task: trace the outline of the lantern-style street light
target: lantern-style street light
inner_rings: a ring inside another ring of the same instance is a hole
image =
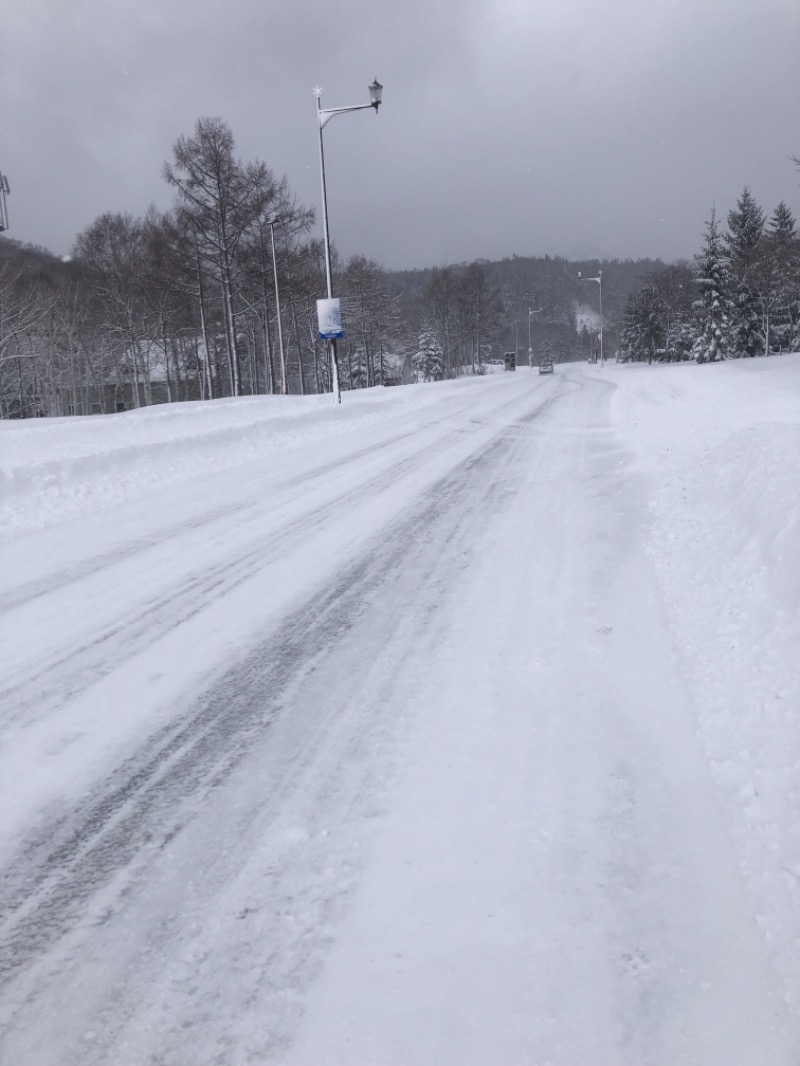
[[[370,99],[370,103],[330,109],[323,109],[321,103],[323,89],[318,86],[313,90],[317,101],[317,110],[319,134],[319,147],[323,216],[323,228],[327,289],[328,300],[333,299],[330,244],[323,142],[323,130],[328,121],[335,115],[358,110],[373,108],[377,114],[381,101],[383,87],[376,78],[368,88]],[[336,345],[336,338],[342,336],[341,330],[337,332],[333,331],[324,338],[329,348],[332,379],[332,387],[335,403],[341,403]]]

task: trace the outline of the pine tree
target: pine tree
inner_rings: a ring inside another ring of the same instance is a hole
[[[655,358],[663,360],[663,352],[665,339],[664,314],[663,302],[656,286],[652,281],[647,281],[636,296],[636,307],[639,319],[639,332],[641,345],[649,363]]]
[[[778,206],[768,224],[766,240],[769,247],[770,261],[774,269],[777,305],[773,317],[773,335],[774,347],[781,351],[790,351],[800,349],[800,238],[797,233],[795,221],[788,206],[782,201]]]
[[[639,348],[639,334],[633,294],[628,299],[619,336],[618,353],[618,362],[624,362],[636,361]]]
[[[726,262],[729,279],[732,344],[732,354],[751,357],[763,353],[762,327],[759,303],[755,290],[755,274],[765,253],[762,240],[764,229],[764,213],[746,186],[737,203],[737,208],[728,214],[728,231],[724,239]]]
[[[659,299],[659,311],[663,332],[662,350],[659,356],[668,362],[683,361],[691,358],[691,351],[694,338],[692,327],[692,310],[694,283],[694,277],[691,267],[686,263],[678,263],[669,266],[662,270],[651,272],[646,279],[652,283],[657,291]]]
[[[697,333],[693,348],[693,354],[698,363],[711,362],[726,358],[728,347],[728,324],[726,290],[726,276],[722,252],[722,245],[714,208],[707,223],[703,250],[696,259],[697,283],[700,295],[694,306],[697,326]]]
[[[654,358],[661,360],[667,357],[664,348],[667,331],[667,308],[655,280],[655,276],[651,275],[639,289],[630,295],[626,306],[620,338],[620,353],[623,361],[641,361],[645,359],[651,364]]]
[[[435,331],[427,326],[420,331],[417,351],[412,357],[412,365],[418,381],[425,382],[439,380],[443,377],[444,367],[444,358],[442,348],[437,338]]]

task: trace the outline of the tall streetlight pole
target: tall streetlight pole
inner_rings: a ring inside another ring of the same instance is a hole
[[[323,109],[321,103],[323,89],[318,86],[313,90],[317,101],[317,111],[319,134],[319,150],[323,215],[323,227],[327,288],[327,296],[329,300],[333,299],[331,260],[323,140],[323,130],[328,121],[335,115],[358,110],[374,108],[376,115],[381,103],[382,86],[376,78],[368,88],[370,96],[370,103],[330,109]],[[325,337],[329,349],[332,378],[332,388],[335,403],[341,403],[341,395],[339,387],[338,364],[336,344],[336,338]]]
[[[529,369],[532,369],[532,351],[531,328],[531,320],[532,316],[542,312],[543,308],[536,310],[529,309],[528,314],[528,347]]]
[[[600,363],[601,369],[604,365],[603,338],[603,322],[602,299],[602,270],[598,270],[598,276],[591,278],[583,278],[580,270],[578,273],[579,282],[595,282],[599,284],[600,332],[599,331],[600,345]]]
[[[280,221],[277,217],[265,222],[270,227],[274,282],[276,304],[281,373],[282,394],[286,395],[288,391],[287,384],[286,366],[282,333],[282,325],[279,294],[278,277],[274,233],[274,226]]]

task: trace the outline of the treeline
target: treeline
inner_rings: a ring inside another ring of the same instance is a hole
[[[262,162],[237,160],[232,132],[222,119],[202,118],[191,136],[177,139],[162,175],[174,192],[173,206],[163,214],[151,208],[143,217],[106,213],[77,237],[71,258],[63,262],[45,251],[0,237],[0,417],[105,413],[165,402],[284,392],[304,394],[328,391],[331,386],[326,346],[318,339],[316,301],[326,291],[323,244],[310,236],[315,212],[297,201],[285,178],[279,178]],[[746,190],[722,236],[712,215],[703,252],[694,263],[666,267],[659,260],[572,261],[556,257],[513,257],[497,262],[482,260],[426,270],[390,272],[360,254],[343,261],[333,249],[334,293],[342,299],[346,338],[339,345],[340,382],[344,390],[483,372],[487,363],[513,351],[518,363],[596,358],[599,324],[598,288],[579,284],[578,269],[590,278],[602,270],[605,350],[632,359],[718,358],[728,353],[757,354],[798,345],[798,241],[794,220],[783,204],[768,223]]]
[[[77,238],[70,261],[63,263],[43,251],[0,240],[0,417],[23,417],[115,411],[160,402],[289,391],[302,394],[330,389],[330,369],[317,334],[316,299],[326,291],[322,242],[308,237],[315,213],[297,202],[285,178],[279,178],[262,162],[243,163],[235,157],[233,135],[223,120],[199,119],[192,137],[179,137],[162,175],[175,192],[174,206],[163,214],[152,209],[141,219],[127,214],[102,214]],[[361,255],[343,262],[335,257],[336,291],[342,297],[349,336],[340,346],[340,371],[344,388],[374,385],[396,377],[404,340],[396,302],[386,291],[381,267]],[[279,322],[274,273],[281,305]]]
[[[149,211],[142,217],[106,212],[80,234],[66,263],[44,251],[0,237],[0,417],[106,413],[163,402],[282,392],[306,394],[330,389],[326,347],[317,339],[316,300],[326,291],[322,242],[309,237],[315,211],[298,203],[285,178],[279,178],[263,163],[238,161],[231,129],[220,119],[200,118],[191,136],[177,139],[162,175],[176,194],[169,212]],[[578,320],[577,268],[599,269],[600,264],[577,264],[549,257],[460,264],[436,270],[390,273],[362,255],[342,261],[333,250],[334,292],[342,299],[346,336],[339,346],[340,378],[344,389],[482,372],[488,360],[501,360],[513,348],[525,363],[529,345],[553,344],[558,360],[588,357],[597,333]],[[607,264],[608,305],[612,316],[645,264]]]
[[[482,351],[486,357],[502,358],[505,352],[515,352],[518,363],[527,363],[529,358],[536,364],[545,353],[558,362],[595,358],[598,350],[599,310],[598,287],[579,283],[578,272],[593,278],[602,270],[605,350],[614,351],[617,345],[617,329],[630,293],[640,286],[644,275],[665,269],[660,260],[571,260],[561,257],[525,257],[515,255],[496,262],[485,260],[443,267],[386,273],[387,288],[398,300],[402,316],[417,323],[419,365],[446,368],[454,345],[461,359],[471,366],[471,352]],[[476,316],[473,307],[492,323],[489,331]]]
[[[722,232],[714,209],[707,224],[702,248],[693,264],[681,263],[650,272],[628,301],[620,333],[619,358],[624,361],[670,362],[694,359],[702,363],[733,357],[749,357],[800,350],[800,241],[795,220],[786,204],[782,201],[769,219],[746,187],[727,219],[727,229]]]

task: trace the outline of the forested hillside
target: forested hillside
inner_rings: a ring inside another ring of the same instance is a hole
[[[387,288],[398,298],[404,320],[422,325],[426,317],[442,322],[461,321],[471,334],[469,318],[485,318],[493,355],[515,350],[519,362],[527,362],[530,317],[530,344],[536,361],[544,345],[549,345],[558,360],[587,359],[596,348],[599,319],[599,286],[583,284],[578,276],[581,271],[585,280],[601,275],[606,352],[615,352],[617,327],[629,297],[641,285],[644,278],[665,268],[659,260],[592,260],[572,261],[559,257],[515,256],[495,262],[483,259],[474,262],[424,270],[386,272]]]

